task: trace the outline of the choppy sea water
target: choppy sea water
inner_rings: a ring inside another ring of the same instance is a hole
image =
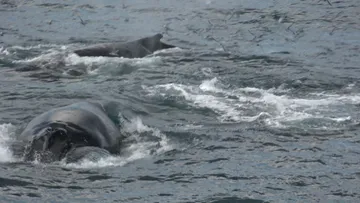
[[[359,135],[360,107],[360,59],[359,55],[360,45],[359,1],[315,1],[311,0],[285,1],[281,0],[255,1],[246,0],[124,1],[42,1],[2,0],[0,4],[0,182],[0,202],[210,202],[214,203],[239,202],[358,202],[360,198],[360,139]],[[123,156],[106,158],[95,163],[87,161],[75,164],[56,163],[52,164],[26,163],[21,160],[14,145],[20,132],[32,118],[46,110],[85,100],[89,101],[112,102],[114,106],[112,118],[118,123],[122,122],[130,144]],[[165,42],[180,47],[159,52],[141,59],[133,59],[98,57],[79,57],[71,53],[74,49],[101,42],[123,42],[148,36],[162,32]]]

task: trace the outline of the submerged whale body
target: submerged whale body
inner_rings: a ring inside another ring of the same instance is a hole
[[[73,52],[79,56],[100,56],[113,57],[136,58],[141,58],[153,53],[156,51],[170,48],[174,48],[175,46],[163,43],[159,40],[164,36],[161,34],[156,34],[156,35],[148,37],[125,43],[113,43],[101,44],[89,47],[82,49],[76,50]]]
[[[27,126],[21,134],[20,137],[30,142],[29,143],[24,154],[25,161],[30,161],[37,160],[41,162],[51,162],[64,160],[67,162],[75,162],[84,159],[97,160],[111,154],[119,154],[121,150],[119,146],[123,138],[114,122],[110,119],[101,105],[97,103],[81,102],[50,110],[34,118]]]

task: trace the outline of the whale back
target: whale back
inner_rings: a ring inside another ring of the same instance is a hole
[[[135,58],[141,58],[153,53],[159,50],[171,48],[174,48],[175,46],[164,43],[160,41],[163,36],[162,34],[157,34],[152,36],[143,38],[133,41],[125,43],[102,44],[82,49],[76,50],[73,52],[80,56],[101,56],[114,57]]]

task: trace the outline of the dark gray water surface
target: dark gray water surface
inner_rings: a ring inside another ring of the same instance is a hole
[[[360,0],[333,1],[299,0],[290,1],[280,0],[257,1],[249,0],[184,0],[88,1],[0,0],[0,202],[217,202],[360,202],[360,139],[359,135],[360,109]],[[85,162],[69,165],[62,163],[46,164],[22,162],[15,148],[10,148],[25,125],[35,116],[47,110],[84,100],[114,103],[112,118],[119,124],[124,116],[131,120],[125,122],[124,129],[129,135],[130,144],[123,157],[112,157],[95,163]],[[132,59],[97,57],[78,57],[70,52],[74,49],[99,42],[123,42],[152,35],[157,33],[165,35],[163,41],[181,47],[156,53],[143,59]]]

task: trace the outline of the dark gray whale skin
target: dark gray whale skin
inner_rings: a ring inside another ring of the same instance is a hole
[[[36,117],[29,122],[27,126],[19,137],[29,142],[24,153],[24,161],[30,161],[37,160],[41,162],[49,162],[60,161],[65,158],[66,162],[75,162],[88,156],[94,160],[101,158],[107,155],[120,153],[120,145],[123,138],[118,128],[110,118],[108,117],[101,104],[88,102],[81,102],[50,110]]]
[[[159,40],[164,36],[161,34],[157,34],[152,36],[143,38],[133,41],[125,43],[112,43],[102,44],[96,45],[82,49],[75,50],[74,53],[81,57],[86,56],[93,57],[98,56],[113,57],[136,58],[141,58],[153,53],[159,50],[171,48],[174,48],[175,46],[163,43]]]

